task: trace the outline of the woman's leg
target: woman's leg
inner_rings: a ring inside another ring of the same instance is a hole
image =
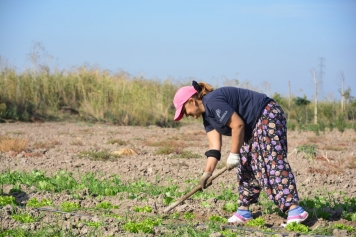
[[[252,154],[251,164],[254,174],[260,185],[266,192],[269,198],[278,206],[280,210],[284,212],[288,210],[290,206],[298,204],[299,199],[294,176],[291,168],[287,159],[287,131],[285,115],[281,107],[277,103],[273,102],[266,106],[262,116],[258,121],[253,136],[253,142],[251,145],[251,156]]]
[[[245,142],[240,150],[241,165],[237,173],[239,182],[239,188],[238,186],[239,196],[238,203],[239,209],[248,210],[249,205],[257,202],[260,194],[261,188],[258,181],[255,176],[255,167],[251,164],[252,158],[250,150],[251,146]]]

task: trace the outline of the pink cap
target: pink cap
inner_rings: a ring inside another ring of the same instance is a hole
[[[183,116],[182,110],[183,108],[184,103],[196,93],[197,93],[197,90],[192,86],[185,86],[181,88],[176,92],[176,93],[173,100],[173,103],[176,109],[175,115],[174,117],[174,121],[180,121]]]

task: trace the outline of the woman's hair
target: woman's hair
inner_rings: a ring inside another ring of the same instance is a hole
[[[214,90],[212,86],[204,82],[196,83],[198,82],[193,81],[192,84],[194,87],[194,88],[199,92],[192,96],[196,99],[197,99],[201,100],[205,95]]]

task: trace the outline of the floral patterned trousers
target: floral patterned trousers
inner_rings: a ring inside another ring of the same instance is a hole
[[[272,101],[265,108],[261,116],[258,120],[249,144],[244,143],[240,150],[241,161],[241,165],[238,169],[239,189],[238,187],[239,195],[238,206],[248,206],[253,203],[257,203],[260,193],[262,189],[266,192],[269,198],[278,206],[281,211],[286,212],[291,205],[297,204],[299,200],[295,179],[287,159],[287,132],[286,119],[283,110],[276,102]]]

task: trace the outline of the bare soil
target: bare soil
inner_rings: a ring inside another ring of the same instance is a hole
[[[96,172],[103,175],[103,179],[112,175],[118,175],[123,182],[132,182],[140,180],[161,186],[177,184],[184,190],[189,184],[188,180],[198,180],[202,173],[206,160],[204,153],[209,148],[202,124],[186,124],[179,128],[162,128],[154,126],[144,127],[118,126],[99,124],[71,123],[46,123],[14,123],[0,124],[0,134],[15,138],[25,139],[29,141],[27,151],[0,153],[0,171],[24,171],[41,170],[50,176],[60,170],[70,171],[76,174],[87,172]],[[330,192],[334,200],[340,200],[343,196],[356,197],[356,140],[355,131],[351,130],[341,133],[335,130],[331,132],[322,132],[318,137],[312,132],[288,131],[289,161],[296,178],[300,199],[315,196],[317,191]],[[193,212],[196,219],[202,222],[212,215],[219,215],[227,218],[233,215],[221,209],[225,201],[209,199],[210,207],[203,207],[200,200],[190,198],[176,208],[171,212]],[[120,200],[117,196],[103,198],[120,208],[113,211],[121,216],[132,210],[134,206],[156,206],[159,214],[166,207],[159,198],[150,198],[144,201],[125,199]],[[71,195],[64,193],[39,192],[24,186],[21,195],[15,196],[18,203],[25,204],[28,199],[35,197],[40,200],[44,198],[50,198],[55,206],[65,201],[75,201]],[[62,222],[64,230],[72,228],[80,236],[86,236],[89,230],[86,226],[70,223],[79,223],[84,220],[94,221],[99,218],[90,214],[81,212],[77,215],[69,214],[63,214]],[[96,161],[76,156],[82,151],[94,151],[107,150],[113,152],[123,151],[123,149],[130,149],[136,153],[124,155],[113,161]],[[234,171],[229,171],[218,177],[206,191],[219,193],[223,189],[234,184],[233,192],[237,193],[237,179]],[[310,213],[311,217],[305,222],[311,229],[333,223],[342,223],[356,228],[355,222],[350,222],[340,218],[340,213],[332,213],[331,218],[327,221],[317,218]],[[199,154],[202,158],[174,158],[174,154],[166,155],[155,155],[161,144],[169,144],[179,150],[189,151],[195,154]],[[53,223],[59,219],[53,212],[29,209],[35,215],[44,215],[42,222],[29,224],[26,228],[35,230],[45,223]],[[262,215],[266,221],[270,227],[279,227],[285,220],[277,214],[261,215],[261,207],[257,205],[251,208],[255,217]],[[4,207],[0,211],[2,229],[11,229],[21,225],[10,218],[11,211]],[[317,145],[317,155],[315,159],[311,160],[304,157],[303,153],[297,152],[297,147],[309,144]],[[126,234],[112,221],[108,220],[108,226],[99,230],[106,236],[110,235],[119,236]],[[223,167],[229,153],[230,143],[230,137],[223,137],[223,145],[222,158],[218,167]],[[79,204],[83,207],[93,207],[99,201],[93,197],[88,196]],[[12,187],[5,185],[3,193],[7,194]],[[110,144],[114,140],[122,142]],[[179,219],[172,222],[185,222]]]

